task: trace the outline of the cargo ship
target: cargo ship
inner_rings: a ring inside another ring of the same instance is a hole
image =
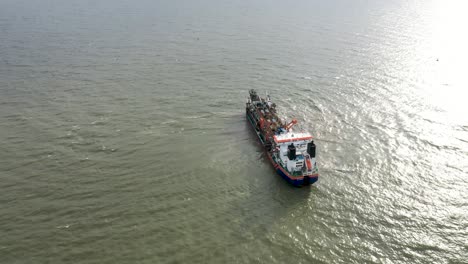
[[[288,123],[283,123],[277,114],[276,104],[271,102],[270,96],[267,93],[266,98],[261,98],[254,89],[250,90],[246,105],[246,113],[247,119],[252,126],[267,154],[268,158],[279,175],[291,184],[298,187],[315,183],[318,179],[319,174],[316,162],[316,146],[313,140],[313,136],[307,132],[293,132],[292,127],[297,124],[297,120],[295,119]]]

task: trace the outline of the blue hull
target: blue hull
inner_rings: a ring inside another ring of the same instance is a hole
[[[308,181],[303,179],[292,179],[287,176],[280,168],[277,168],[276,171],[280,176],[292,185],[298,187],[315,183],[318,179],[318,177],[309,177],[307,176],[303,178],[308,178]]]

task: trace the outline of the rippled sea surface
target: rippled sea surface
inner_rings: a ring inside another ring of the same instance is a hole
[[[410,263],[468,263],[468,119],[466,9],[465,1],[374,0],[290,1],[267,0],[127,1],[0,0],[0,263]],[[313,187],[293,188],[276,175],[245,118],[245,99],[250,88],[270,93],[284,119],[298,118],[300,127],[315,134],[321,178]]]

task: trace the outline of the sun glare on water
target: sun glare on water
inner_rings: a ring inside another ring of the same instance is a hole
[[[434,13],[433,19],[427,28],[427,34],[431,35],[430,42],[427,46],[428,50],[421,50],[422,55],[431,58],[432,62],[428,61],[429,65],[433,65],[424,77],[429,80],[428,84],[425,88],[427,92],[428,100],[435,106],[446,112],[445,118],[451,123],[458,123],[458,125],[467,125],[468,121],[468,107],[467,103],[468,95],[468,76],[467,72],[468,64],[468,35],[466,29],[466,25],[468,25],[468,16],[466,12],[468,6],[468,2],[464,1],[437,1],[433,6],[431,11]]]

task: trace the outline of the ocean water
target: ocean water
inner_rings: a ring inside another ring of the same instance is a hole
[[[468,263],[468,121],[466,5],[464,1],[376,0],[372,1],[316,0],[279,1],[275,0],[117,1],[0,0],[0,263]],[[263,94],[268,91],[284,119],[298,118],[301,128],[315,135],[321,177],[315,186],[294,189],[276,175],[245,118],[245,99],[252,88]]]

